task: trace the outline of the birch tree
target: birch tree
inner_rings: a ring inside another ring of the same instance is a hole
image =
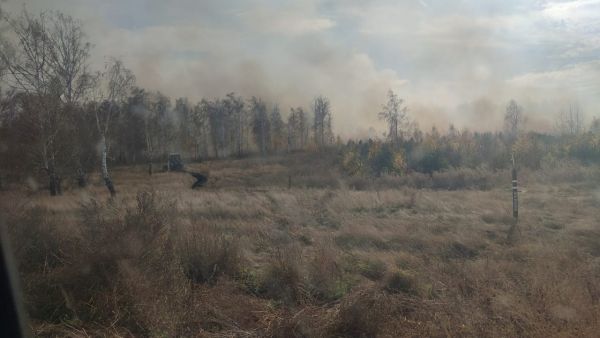
[[[566,108],[561,110],[558,115],[556,123],[556,127],[560,134],[573,136],[574,135],[578,135],[582,133],[584,129],[583,115],[579,105],[575,103],[571,103]]]
[[[6,73],[7,67],[7,63],[8,59],[5,61],[4,54],[7,58],[13,54],[10,51],[11,47],[5,39],[4,35],[4,31],[3,27],[0,27],[0,50],[2,50],[5,52],[0,53],[0,85],[2,84],[2,79]],[[4,14],[0,3],[0,23],[4,21]],[[2,89],[0,86],[0,94]]]
[[[208,156],[208,146],[210,139],[209,125],[208,121],[207,110],[206,112],[204,101],[202,101],[195,106],[192,111],[192,124],[195,147],[196,159],[200,159],[201,149],[204,156]]]
[[[146,143],[146,150],[149,166],[149,174],[152,175],[153,171],[152,164],[155,158],[157,152],[162,155],[166,155],[168,147],[173,139],[173,135],[174,127],[170,115],[170,99],[162,93],[158,92],[149,94],[146,101],[146,106],[144,110],[144,131]]]
[[[313,103],[313,109],[314,119],[313,126],[315,143],[320,149],[328,144],[328,139],[327,135],[331,134],[331,118],[330,103],[328,99],[322,96],[318,96]]]
[[[506,108],[504,119],[504,128],[506,133],[510,138],[514,140],[518,136],[520,132],[523,127],[524,121],[523,108],[514,100],[510,100]]]
[[[288,121],[287,125],[288,129],[288,149],[293,150],[304,149],[308,139],[309,129],[308,124],[308,120],[307,115],[302,107],[299,107],[290,109],[290,114],[288,117]]]
[[[244,105],[244,101],[242,97],[236,96],[234,92],[227,94],[227,95],[223,102],[226,115],[230,117],[229,120],[232,125],[229,129],[233,136],[235,151],[239,157],[244,156],[244,141],[248,122],[247,115]]]
[[[53,74],[57,79],[63,89],[62,96],[67,103],[72,104],[83,98],[87,90],[91,89],[92,81],[92,77],[88,70],[88,66],[87,62],[90,54],[91,45],[87,40],[80,21],[62,13],[56,12],[50,18],[48,38],[51,45],[49,56],[49,64]]]
[[[51,46],[49,57],[49,64],[53,75],[60,86],[61,90],[60,96],[64,112],[72,117],[74,121],[80,121],[82,112],[77,106],[85,99],[88,92],[93,84],[92,77],[88,70],[88,61],[90,53],[91,45],[87,40],[80,21],[59,12],[54,12],[50,17],[48,25],[48,36]],[[86,186],[86,172],[87,146],[78,142],[74,142],[71,146],[76,163],[78,182],[81,187]]]
[[[387,138],[394,146],[398,145],[403,133],[405,132],[409,123],[407,114],[408,108],[403,106],[403,99],[400,99],[392,90],[388,90],[388,102],[382,106],[382,111],[378,113],[379,119],[385,121],[388,126]]]
[[[179,147],[187,153],[193,153],[194,157],[197,158],[197,154],[195,146],[193,131],[193,110],[187,98],[182,97],[175,100],[174,113],[176,117],[177,125],[178,141]]]
[[[116,191],[109,172],[107,159],[109,152],[108,138],[111,126],[118,115],[121,107],[119,106],[125,101],[135,82],[135,78],[132,72],[123,65],[122,61],[112,58],[106,63],[104,71],[97,76],[96,84],[97,106],[95,110],[96,125],[100,138],[100,151],[101,173],[102,177],[107,188],[112,196],[116,196]]]
[[[38,167],[48,175],[50,194],[54,196],[61,193],[60,178],[57,168],[57,162],[61,149],[56,146],[64,116],[58,111],[60,107],[59,100],[60,91],[53,76],[50,61],[52,46],[47,29],[48,20],[46,14],[42,13],[38,16],[31,16],[27,11],[23,11],[22,15],[15,20],[5,16],[3,20],[8,23],[14,38],[14,43],[11,48],[0,48],[0,57],[7,70],[9,86],[15,91],[22,93],[27,97],[26,108],[32,113],[30,117],[30,132],[36,132],[36,139],[35,156]]]
[[[250,101],[251,103],[251,109],[253,117],[253,132],[257,146],[262,156],[266,155],[270,141],[270,123],[267,111],[266,105],[261,99],[256,97],[252,97]]]
[[[211,101],[203,99],[200,103],[201,113],[206,119],[210,135],[210,140],[215,158],[219,158],[220,152],[219,150],[222,149],[225,143],[225,139],[226,121],[222,103],[220,99],[218,99]]]
[[[278,106],[276,104],[271,111],[269,118],[270,122],[271,130],[271,148],[274,152],[278,152],[285,144],[285,126]]]

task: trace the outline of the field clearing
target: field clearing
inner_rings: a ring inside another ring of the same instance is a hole
[[[505,180],[507,185],[492,184],[489,189],[444,190],[389,186],[383,188],[375,179],[361,191],[351,187],[350,180],[327,170],[327,163],[298,165],[305,160],[299,157],[292,159],[218,161],[191,165],[191,170],[211,173],[207,188],[191,190],[192,176],[182,173],[157,173],[149,177],[144,167],[117,168],[113,173],[118,196],[108,203],[109,194],[99,181],[84,189],[68,189],[62,197],[49,197],[44,192],[2,191],[2,208],[15,244],[34,333],[40,336],[74,336],[325,337],[470,336],[594,336],[600,329],[600,196],[598,168],[577,168],[576,172],[562,170],[523,173],[519,224],[512,234],[510,179],[505,172],[497,172],[493,182]],[[287,188],[289,174],[293,181],[291,189]]]

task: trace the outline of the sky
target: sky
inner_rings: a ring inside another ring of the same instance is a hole
[[[425,129],[435,126],[443,130],[451,123],[458,127],[473,130],[501,130],[503,112],[508,101],[513,98],[524,108],[530,130],[550,131],[560,110],[575,102],[582,108],[588,122],[595,116],[600,116],[600,0],[486,0],[409,0],[405,1],[317,0],[296,1],[278,0],[202,0],[129,0],[5,0],[0,3],[8,13],[17,13],[25,7],[28,11],[58,10],[81,19],[93,48],[90,62],[93,68],[100,69],[108,57],[117,56],[136,73],[137,84],[151,90],[159,90],[174,98],[185,96],[194,101],[222,96],[232,91],[247,97],[257,94],[287,113],[290,107],[302,106],[308,109],[314,96],[325,95],[330,99],[334,118],[334,131],[346,137],[373,136],[386,130],[377,116],[390,88],[404,99],[411,118]]]

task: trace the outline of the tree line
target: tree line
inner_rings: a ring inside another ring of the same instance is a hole
[[[600,163],[600,119],[594,118],[588,126],[584,123],[582,111],[578,105],[572,104],[560,110],[556,117],[555,131],[551,133],[540,133],[526,130],[527,117],[523,109],[515,100],[510,100],[506,106],[503,130],[496,132],[472,132],[468,130],[459,130],[451,124],[444,134],[435,127],[424,133],[410,117],[408,109],[402,101],[393,91],[389,91],[387,100],[379,113],[379,118],[387,123],[388,127],[384,139],[350,140],[341,148],[340,166],[347,174],[354,175],[380,176],[385,174],[402,175],[411,172],[417,172],[430,174],[452,168],[465,167],[495,170],[507,168],[511,164],[510,160],[514,154],[519,166],[533,169],[537,169],[545,165],[554,165],[567,160],[574,160],[584,163]]]
[[[117,193],[109,171],[109,164],[127,164],[147,162],[149,174],[153,172],[152,162],[164,160],[170,152],[178,152],[192,159],[215,158],[253,154],[264,155],[312,148],[319,149],[331,145],[334,140],[330,102],[325,96],[317,96],[309,109],[294,106],[284,118],[278,105],[264,101],[259,97],[244,98],[232,92],[221,98],[205,99],[195,103],[183,97],[174,101],[162,93],[148,90],[137,86],[135,75],[118,58],[107,58],[103,70],[90,70],[89,60],[92,49],[80,21],[59,12],[44,12],[35,16],[25,10],[17,18],[1,13],[3,24],[9,29],[0,38],[0,76],[5,89],[0,92],[0,157],[2,182],[30,177],[46,177],[51,195],[61,195],[63,179],[74,177],[81,186],[85,186],[89,173],[97,169],[112,196]]]
[[[29,177],[46,182],[51,195],[61,194],[63,179],[73,179],[81,186],[86,186],[90,173],[98,171],[112,196],[117,193],[109,171],[110,165],[147,163],[149,175],[154,172],[153,163],[164,161],[170,152],[177,152],[190,159],[237,157],[274,154],[313,149],[318,150],[336,145],[342,170],[349,175],[401,175],[411,172],[431,173],[453,167],[482,167],[500,169],[507,167],[513,153],[519,165],[536,168],[548,163],[570,159],[600,163],[600,120],[596,119],[586,126],[580,106],[572,104],[560,111],[556,118],[556,133],[536,133],[526,129],[527,118],[523,108],[513,99],[506,106],[503,131],[482,133],[460,130],[451,125],[444,133],[435,128],[423,132],[412,119],[405,101],[391,90],[377,115],[388,126],[383,138],[351,140],[344,144],[332,133],[332,111],[330,102],[325,96],[317,96],[308,107],[293,107],[284,113],[277,104],[258,97],[245,98],[234,93],[220,97],[193,102],[184,97],[173,100],[160,92],[145,89],[137,85],[134,73],[119,59],[107,57],[103,70],[92,70],[89,63],[92,48],[80,21],[58,12],[49,12],[36,15],[24,11],[15,18],[0,12],[3,25],[7,31],[0,30],[0,113],[0,186],[6,182],[21,181]]]

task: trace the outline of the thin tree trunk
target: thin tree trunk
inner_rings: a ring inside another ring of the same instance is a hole
[[[56,196],[57,194],[57,189],[56,180],[54,174],[50,173],[49,176],[49,185],[50,195],[52,196]]]
[[[218,141],[218,135],[215,135],[212,140],[212,144],[214,152],[215,158],[219,159],[219,155],[218,148],[219,148]]]
[[[62,191],[60,183],[60,179],[56,173],[55,159],[53,155],[52,155],[49,160],[47,169],[49,177],[49,185],[51,197],[52,196],[62,195]]]
[[[101,166],[102,176],[106,186],[109,191],[111,195],[111,197],[116,195],[116,191],[113,184],[108,171],[107,160],[107,152],[108,152],[107,148],[106,139],[105,135],[102,135],[101,142],[101,147],[102,151],[101,158]]]
[[[85,171],[81,168],[78,168],[77,171],[77,178],[79,187],[83,188],[87,186],[87,183]]]
[[[49,185],[50,195],[53,196],[62,195],[61,179],[53,172],[49,173]]]
[[[261,120],[260,123],[260,148],[261,156],[264,156],[265,154],[265,145],[264,124],[264,120]]]
[[[148,123],[148,119],[145,119],[144,128],[145,132],[146,150],[147,155],[148,159],[148,174],[151,176],[153,173],[152,163],[153,157],[153,150],[154,148],[152,144],[149,132]]]
[[[60,195],[62,195],[62,178],[58,176],[55,173],[55,178],[57,194]]]

